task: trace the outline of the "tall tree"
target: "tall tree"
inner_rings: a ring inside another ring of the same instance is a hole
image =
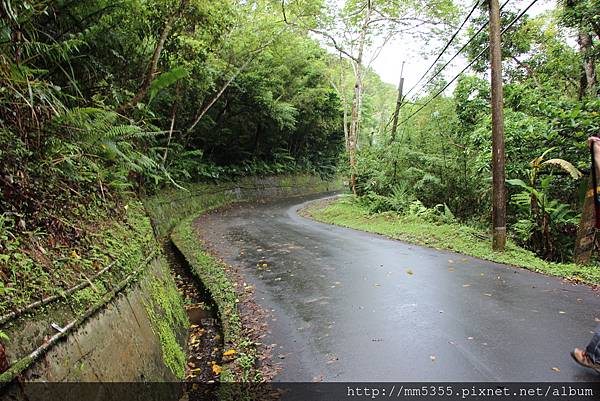
[[[424,1],[420,0],[347,0],[339,7],[330,7],[326,13],[322,12],[311,20],[311,24],[303,23],[302,19],[294,22],[321,36],[327,44],[348,59],[352,67],[353,77],[353,86],[348,127],[348,152],[350,167],[350,184],[352,191],[356,195],[356,154],[361,123],[361,107],[363,99],[365,71],[378,56],[381,50],[391,39],[406,35],[420,36],[422,40],[426,40],[422,35],[427,28],[429,36],[438,27],[438,34],[456,15],[456,9],[451,0]],[[284,11],[287,4],[299,6],[300,1],[281,1]]]

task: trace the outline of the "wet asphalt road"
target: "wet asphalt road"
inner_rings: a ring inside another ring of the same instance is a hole
[[[270,333],[264,342],[277,344],[273,353],[274,361],[282,365],[277,381],[598,381],[600,376],[577,365],[570,358],[569,351],[576,346],[584,346],[591,337],[595,318],[600,316],[599,293],[583,285],[575,286],[556,278],[456,254],[412,245],[375,235],[315,222],[296,215],[297,209],[310,198],[305,197],[252,205],[241,205],[201,218],[201,231],[225,261],[239,266],[246,280],[256,286],[256,299],[261,306],[271,312],[269,319]]]

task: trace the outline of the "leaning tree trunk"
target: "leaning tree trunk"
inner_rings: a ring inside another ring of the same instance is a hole
[[[168,152],[171,142],[174,129],[177,111],[179,101],[180,91],[180,82],[178,82],[176,86],[176,92],[172,110],[172,115],[168,137],[163,156],[162,161],[162,166],[164,169],[167,160]]]
[[[193,122],[187,130],[188,134],[193,130],[203,117],[223,94],[226,90],[242,72],[243,73],[253,60],[265,49],[275,42],[283,31],[283,30],[279,33],[271,36],[269,40],[251,52],[245,61],[231,76],[211,98],[199,109]]]
[[[167,38],[172,29],[175,19],[175,15],[171,15],[166,21],[158,41],[155,47],[154,51],[139,89],[132,99],[118,107],[117,111],[120,113],[128,109],[135,107],[138,103],[144,99],[148,92],[157,70],[159,60]]]
[[[595,209],[593,196],[593,180],[590,173],[590,177],[588,183],[588,190],[586,191],[583,210],[578,228],[575,246],[574,257],[575,263],[583,265],[587,264],[590,262],[595,242]]]

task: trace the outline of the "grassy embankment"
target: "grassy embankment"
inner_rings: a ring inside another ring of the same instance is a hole
[[[366,209],[350,198],[343,198],[328,202],[315,202],[301,212],[305,215],[321,222],[338,225],[364,231],[381,234],[391,238],[414,244],[435,248],[448,250],[499,263],[511,265],[550,275],[562,277],[590,284],[600,284],[600,269],[594,266],[581,266],[571,263],[555,263],[542,260],[533,253],[518,246],[509,240],[505,252],[494,252],[491,248],[491,240],[488,235],[473,228],[459,223],[436,223],[425,220],[419,217],[394,213],[369,214]]]
[[[54,295],[59,295],[69,288],[84,281],[113,261],[116,265],[94,281],[92,285],[72,294],[69,300],[70,304],[77,309],[83,309],[92,302],[98,300],[101,294],[111,285],[135,270],[151,251],[156,247],[150,223],[140,202],[132,199],[122,205],[120,212],[104,213],[100,212],[95,216],[80,220],[78,230],[83,233],[81,240],[68,247],[58,243],[53,246],[41,246],[34,232],[25,240],[19,237],[5,238],[3,252],[0,262],[1,280],[0,287],[0,314],[18,309],[38,299]]]

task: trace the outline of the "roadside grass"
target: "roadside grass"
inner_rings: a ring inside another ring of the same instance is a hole
[[[505,252],[494,252],[491,248],[491,238],[485,233],[468,226],[457,223],[433,223],[416,216],[404,215],[389,212],[374,214],[369,214],[365,208],[348,197],[322,202],[314,202],[301,211],[302,215],[318,221],[364,231],[380,234],[395,239],[418,245],[439,249],[448,250],[490,261],[524,268],[537,272],[569,279],[589,284],[600,284],[600,269],[596,266],[580,266],[573,263],[555,263],[542,260],[532,252],[518,246],[508,239]]]
[[[192,273],[198,277],[206,287],[217,306],[219,317],[223,327],[224,355],[228,351],[237,357],[230,363],[225,365],[220,374],[220,382],[234,382],[240,379],[250,377],[255,364],[256,346],[243,335],[242,322],[238,307],[239,299],[234,283],[227,271],[227,266],[220,262],[211,255],[200,245],[193,228],[193,221],[198,217],[194,215],[182,220],[172,232],[171,238],[174,244],[186,259],[191,269]],[[251,363],[244,363],[247,359],[251,359]],[[241,371],[240,377],[235,373]]]

